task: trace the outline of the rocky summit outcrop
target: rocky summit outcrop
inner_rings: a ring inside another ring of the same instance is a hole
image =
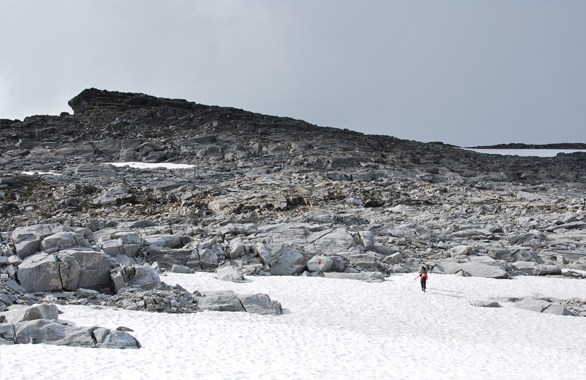
[[[73,294],[93,292],[118,298],[98,302],[177,313],[199,303],[217,309],[247,309],[246,303],[265,304],[268,311],[281,309],[258,294],[247,300],[228,294],[207,295],[165,294],[159,272],[216,272],[217,279],[240,282],[253,275],[302,275],[380,281],[392,273],[415,271],[424,264],[434,273],[501,278],[523,275],[558,275],[580,277],[586,268],[586,153],[571,153],[549,158],[487,155],[440,143],[424,143],[312,125],[301,120],[257,114],[233,108],[206,105],[139,94],[87,89],[69,101],[74,113],[57,116],[31,116],[22,121],[0,119],[0,266],[4,287],[19,291],[0,293],[0,302],[16,295],[25,303],[35,291]],[[123,164],[131,161],[152,166],[140,169]],[[182,164],[174,169],[155,165]]]

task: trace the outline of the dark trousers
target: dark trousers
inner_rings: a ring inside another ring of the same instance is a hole
[[[422,291],[424,291],[425,293],[426,289],[426,279],[422,278],[421,279],[421,285]]]

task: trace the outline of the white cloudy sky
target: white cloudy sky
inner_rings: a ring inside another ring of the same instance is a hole
[[[85,88],[138,92],[164,97],[182,98],[200,103],[230,106],[267,114],[299,118],[318,125],[350,129],[371,134],[382,134],[420,141],[440,141],[463,146],[515,142],[538,143],[586,141],[586,1],[576,0],[367,0],[159,0],[0,0],[0,118],[20,118],[35,114],[55,114],[70,110],[66,102]]]

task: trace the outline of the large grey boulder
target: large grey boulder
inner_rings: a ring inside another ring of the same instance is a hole
[[[141,347],[141,346],[137,339],[125,331],[114,330],[105,328],[97,327],[92,332],[92,336],[95,341],[95,346],[98,348],[123,349],[136,349]]]
[[[58,224],[40,224],[29,226],[16,228],[12,233],[11,238],[16,250],[17,255],[22,259],[26,258],[41,250],[41,242],[46,237],[61,232],[68,232],[72,231],[71,227]]]
[[[118,293],[126,288],[139,288],[145,290],[157,289],[161,287],[161,281],[159,275],[153,267],[146,265],[133,265],[129,266],[124,266],[119,268],[111,273],[111,277],[115,292]]]
[[[79,288],[85,288],[99,290],[110,287],[110,262],[104,253],[88,249],[84,250],[68,249],[54,254],[48,254],[41,252],[28,257],[20,264],[16,275],[21,286],[30,292],[43,292],[63,290],[75,290]]]
[[[310,259],[307,263],[307,267],[308,271],[313,272],[327,272],[331,270],[335,262],[330,257],[321,255],[316,255]]]
[[[244,312],[245,310],[239,297],[232,291],[213,291],[205,292],[202,296],[196,297],[198,308],[202,310],[215,311],[227,311]]]
[[[63,231],[47,236],[41,241],[40,245],[40,249],[45,252],[50,253],[69,248],[78,246],[79,247],[91,247],[90,243],[80,234],[76,232],[72,231]]]
[[[147,247],[146,251],[147,255],[147,260],[152,263],[153,262],[157,262],[160,266],[162,268],[169,270],[175,265],[187,266],[188,261],[192,255],[193,249],[189,248],[182,248],[178,249],[165,247],[156,245],[152,245]]]
[[[302,273],[306,267],[307,258],[298,249],[284,245],[283,244],[277,253],[277,258],[274,262],[270,264],[270,273],[274,275],[294,275]]]
[[[512,264],[520,273],[528,275],[561,275],[562,271],[560,266],[556,264],[540,264],[533,262],[519,261]]]
[[[253,294],[249,295],[240,295],[239,297],[244,308],[246,312],[257,314],[268,315],[278,315],[282,314],[282,306],[279,302],[271,300],[269,296],[265,294]]]
[[[262,294],[238,295],[232,291],[227,290],[223,291],[209,291],[196,298],[197,303],[199,310],[218,311],[246,312],[266,315],[277,315],[282,314],[282,305],[277,301],[273,301],[267,294]]]
[[[553,302],[549,300],[531,297],[527,297],[517,301],[513,303],[516,307],[536,312],[559,315],[566,315],[573,316],[574,314],[563,305],[559,303]]]
[[[62,290],[63,288],[60,271],[59,263],[55,255],[50,255],[40,252],[26,258],[19,266],[16,276],[21,286],[29,292],[46,292]]]
[[[246,280],[242,272],[233,266],[226,266],[217,269],[216,273],[216,277],[218,280],[235,282],[240,283],[245,282]]]
[[[26,321],[13,324],[14,338],[14,343],[19,344],[23,344],[32,343],[36,344],[43,343],[47,344],[80,347],[131,349],[135,349],[140,348],[140,343],[132,336],[126,332],[94,327],[80,327],[54,321],[42,319]]]
[[[88,329],[76,327],[49,320],[41,319],[35,320],[18,322],[14,324],[15,336],[15,343],[20,344],[34,343],[35,344],[44,343],[61,345],[84,346],[95,346]]]
[[[503,279],[509,277],[507,271],[495,260],[487,256],[470,256],[467,260],[450,259],[439,261],[436,266],[436,269],[447,274],[460,274],[466,276],[483,277],[488,278]]]
[[[92,250],[83,250],[70,249],[61,251],[56,254],[60,267],[60,274],[64,290],[75,290],[79,288],[84,288],[98,290],[109,288],[111,283],[110,276],[110,262],[107,255],[101,252]]]
[[[502,260],[510,262],[525,261],[536,261],[538,258],[535,252],[532,248],[527,247],[513,246],[502,247],[501,245],[497,247],[489,247],[487,251],[487,255],[497,260]]]
[[[35,305],[21,307],[20,305],[14,305],[7,311],[0,314],[5,316],[6,322],[14,324],[19,322],[39,319],[52,320],[57,320],[60,312],[58,308],[55,304],[48,304],[44,303],[42,304],[33,304]]]

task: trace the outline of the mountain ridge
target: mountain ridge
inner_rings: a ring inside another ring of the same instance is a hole
[[[138,93],[126,93],[92,88],[84,90],[68,102],[74,111],[73,115],[63,113],[59,116],[31,116],[22,121],[2,121],[2,143],[7,151],[18,149],[24,150],[36,147],[41,143],[65,143],[129,139],[149,141],[157,139],[168,146],[153,147],[152,151],[166,150],[167,154],[138,155],[137,161],[154,162],[195,161],[191,154],[179,154],[189,140],[206,141],[212,139],[208,144],[217,145],[220,151],[217,155],[228,154],[233,158],[234,149],[239,156],[257,157],[261,154],[288,151],[293,160],[286,160],[291,164],[312,165],[306,160],[296,161],[302,150],[307,155],[320,156],[323,166],[332,168],[333,155],[355,157],[353,164],[390,165],[402,167],[421,167],[438,166],[465,176],[502,171],[533,172],[534,158],[488,157],[439,142],[425,143],[383,135],[370,135],[343,129],[317,126],[302,120],[255,113],[236,108],[204,105],[181,99],[166,99]],[[571,170],[577,170],[579,180],[585,176],[586,169],[582,169],[572,161],[582,162],[579,156],[563,157],[564,165],[572,166]],[[512,181],[524,175],[509,173],[506,177]],[[550,166],[555,160],[536,161],[541,165]],[[106,154],[109,159],[133,158]],[[560,172],[558,168],[550,171],[553,177]],[[525,177],[535,176],[527,172]],[[495,162],[502,163],[495,168]],[[234,148],[240,144],[242,149]],[[25,154],[21,151],[12,153]]]
[[[70,100],[74,114],[63,113],[59,116],[31,116],[22,121],[3,121],[0,128],[0,186],[4,201],[0,213],[5,216],[3,226],[15,226],[37,220],[51,220],[56,215],[86,219],[92,214],[111,215],[121,210],[109,208],[109,200],[96,199],[97,194],[123,193],[112,197],[112,202],[135,204],[134,217],[185,218],[184,213],[200,216],[222,211],[228,205],[231,212],[239,215],[261,210],[294,210],[298,207],[341,202],[348,197],[359,197],[366,207],[391,207],[398,204],[433,203],[433,199],[415,200],[398,185],[406,180],[407,188],[416,189],[419,185],[432,184],[440,191],[455,186],[459,188],[488,188],[500,185],[583,188],[586,182],[586,153],[569,153],[547,158],[487,155],[437,142],[426,143],[329,127],[320,127],[301,120],[255,113],[235,108],[203,105],[180,99],[159,98],[144,94],[88,89]],[[193,165],[188,171],[154,170],[143,171],[111,166],[116,162],[179,163]],[[192,204],[193,210],[188,212],[179,205]],[[54,173],[23,177],[22,173]]]

